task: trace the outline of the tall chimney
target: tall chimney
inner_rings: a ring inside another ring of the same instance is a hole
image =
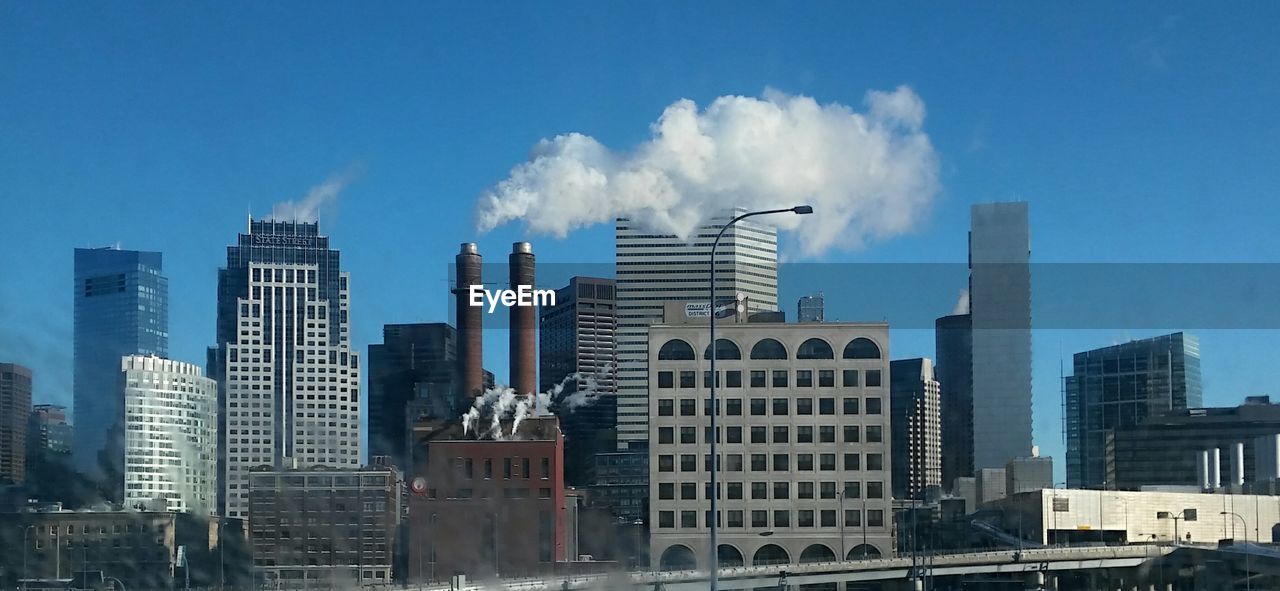
[[[1211,490],[1216,490],[1220,488],[1222,484],[1221,471],[1221,448],[1213,448],[1210,450],[1209,461],[1210,483]]]
[[[481,267],[483,260],[475,243],[462,243],[459,254],[455,257],[455,300],[458,340],[456,360],[459,378],[459,393],[464,400],[482,394],[484,389],[482,359],[483,350],[482,307],[469,306],[470,285],[482,285]]]
[[[509,345],[510,371],[509,382],[519,396],[536,392],[536,353],[537,349],[536,334],[536,315],[534,306],[510,306],[510,341]],[[521,286],[529,286],[525,289],[533,290],[535,285],[535,260],[530,242],[515,242],[509,259],[510,279],[510,289],[518,293]]]
[[[1196,456],[1197,460],[1197,479],[1199,486],[1202,491],[1210,489],[1210,483],[1209,450],[1205,449],[1198,452]]]
[[[1244,442],[1236,442],[1231,445],[1229,456],[1231,472],[1230,475],[1232,485],[1241,486],[1244,484]]]

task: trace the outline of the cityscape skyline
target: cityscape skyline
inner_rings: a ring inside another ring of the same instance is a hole
[[[298,27],[283,10],[256,13],[261,23],[232,34],[219,19],[206,19],[199,35],[143,28],[149,22],[187,22],[171,8],[146,19],[105,19],[88,7],[55,21],[43,7],[5,8],[0,48],[21,58],[0,94],[11,108],[1,114],[0,175],[13,181],[0,189],[14,223],[0,239],[3,252],[25,252],[9,269],[24,281],[0,284],[0,357],[34,369],[36,402],[71,404],[71,303],[65,295],[73,247],[112,245],[164,253],[172,293],[170,358],[198,362],[213,334],[214,283],[226,234],[242,224],[246,206],[261,217],[276,203],[305,196],[308,188],[342,188],[342,198],[319,214],[356,276],[352,349],[363,352],[387,323],[448,322],[447,264],[458,243],[473,240],[472,199],[496,182],[540,139],[579,129],[621,147],[639,142],[663,107],[684,96],[704,105],[723,94],[757,94],[770,87],[856,107],[867,89],[909,84],[929,109],[924,127],[941,160],[943,193],[911,232],[860,250],[828,252],[805,260],[836,262],[962,261],[970,202],[1028,199],[1036,262],[1109,261],[1168,262],[1279,260],[1280,246],[1263,240],[1267,199],[1276,180],[1271,110],[1277,87],[1255,76],[1279,48],[1258,17],[1244,21],[1199,7],[1155,7],[1097,20],[1088,6],[1062,26],[1098,42],[1089,48],[1068,44],[1055,27],[1024,13],[993,23],[976,14],[869,8],[870,15],[818,19],[804,6],[778,23],[770,10],[696,8],[681,17],[634,7],[596,14],[602,23],[632,22],[638,31],[693,31],[726,17],[740,30],[778,33],[730,39],[674,34],[671,48],[653,58],[611,48],[598,57],[578,49],[601,46],[595,28],[537,13],[503,17],[542,24],[567,53],[565,62],[531,49],[546,39],[527,30],[508,35],[495,51],[490,31],[471,40],[451,31],[417,42],[424,13],[408,8],[380,40],[344,31],[352,57],[336,56],[326,37]],[[1045,454],[1061,458],[1058,361],[1076,352],[1187,327],[1037,332],[1033,335],[1036,442]],[[1243,359],[1280,354],[1275,331],[1197,331],[1205,351],[1205,405],[1227,406],[1271,388]],[[975,29],[997,49],[1032,38],[1045,42],[1019,45],[1025,61],[1008,72],[991,71],[984,58],[948,54],[946,67],[929,65],[930,52],[906,52],[897,27],[866,27],[865,22],[902,22],[904,17],[950,23],[931,48],[966,43]],[[506,243],[530,237],[543,262],[611,262],[607,223],[559,240],[504,226],[478,238],[483,252],[505,252]],[[362,95],[330,92],[335,82],[401,82],[402,98],[388,99],[387,116],[365,126],[342,117]],[[418,77],[397,65],[366,72],[361,68],[402,45],[412,51],[456,47],[480,60],[478,68],[450,57]],[[202,52],[216,53],[228,39],[240,39],[245,54],[271,57],[248,66],[250,85],[237,78],[244,70],[214,62],[197,81],[188,74]],[[894,331],[896,353],[934,358],[931,331]],[[529,105],[517,108],[504,93],[492,114],[484,100],[500,83],[528,89]],[[200,113],[219,102],[240,106],[263,103],[249,120]],[[828,318],[860,319],[836,293],[827,289]],[[294,89],[278,85],[293,63],[326,75],[301,77]],[[783,285],[777,297],[787,303],[825,286]],[[99,88],[100,105],[67,104],[87,84]],[[824,58],[833,54],[889,57],[857,60],[856,74]],[[489,338],[489,367],[506,368],[503,341]],[[573,91],[602,78],[609,82],[603,100]],[[65,174],[66,153],[90,163],[76,174]],[[341,29],[337,12],[319,9],[314,19]],[[117,140],[121,129],[136,129],[141,148]],[[117,62],[104,62],[104,44],[120,40]],[[452,81],[458,92],[436,96],[434,80]],[[458,114],[456,124],[411,102]],[[563,70],[574,72],[560,85],[540,84]],[[55,116],[67,135],[41,133]],[[783,232],[779,252],[799,256]],[[503,61],[515,52],[529,60],[514,68]],[[451,17],[467,23],[480,16],[465,9]],[[709,67],[685,63],[690,54],[705,56]],[[53,63],[62,64],[64,76],[43,77]],[[160,81],[141,103],[130,89],[153,88]],[[295,109],[297,93],[318,98]],[[333,130],[316,129],[316,120],[338,122]],[[1237,42],[1252,49],[1230,60]],[[23,52],[28,43],[45,47],[39,55]],[[997,89],[1020,88],[1016,99]],[[136,72],[122,63],[150,64]]]

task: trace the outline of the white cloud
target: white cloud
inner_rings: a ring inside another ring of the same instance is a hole
[[[312,187],[302,199],[297,201],[290,200],[278,203],[273,206],[270,219],[285,221],[314,222],[318,220],[318,216],[321,208],[325,208],[336,202],[343,190],[357,177],[363,172],[363,165],[355,164],[333,174],[320,184]]]
[[[925,214],[939,190],[937,155],[923,129],[925,104],[910,88],[903,86],[891,91],[871,91],[865,96],[866,113],[838,103],[820,104],[812,98],[767,90],[762,98],[722,95],[701,111],[691,100],[673,102],[650,127],[652,137],[628,153],[611,150],[589,136],[573,132],[541,141],[532,149],[529,160],[514,167],[509,176],[482,195],[477,208],[477,227],[483,232],[520,218],[531,232],[563,237],[577,229],[626,216],[656,231],[687,237],[703,220],[732,207],[777,208],[809,203],[815,210],[815,216],[776,216],[768,221],[794,231],[802,255],[814,255],[832,248],[857,248],[871,241],[910,231]]]

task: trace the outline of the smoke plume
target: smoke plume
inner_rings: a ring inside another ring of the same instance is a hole
[[[970,313],[970,295],[969,291],[966,287],[959,294],[955,305],[951,313],[953,315],[960,315]]]
[[[685,237],[710,217],[738,206],[753,209],[813,205],[816,216],[773,216],[768,222],[787,229],[799,229],[795,236],[803,255],[815,255],[833,247],[852,248],[913,229],[939,191],[937,156],[924,130],[925,104],[909,87],[901,86],[891,91],[870,91],[865,95],[863,113],[838,103],[819,104],[815,99],[766,89],[763,97],[721,96],[701,111],[687,98],[669,105],[651,127],[651,137],[630,152],[615,151],[583,133],[569,133],[541,141],[532,148],[529,160],[514,167],[508,177],[481,195],[477,212],[477,227],[482,232],[521,218],[530,231],[563,237],[575,229],[627,217],[653,231]]]
[[[596,377],[585,374],[575,373],[568,376],[549,390],[529,396],[519,396],[511,387],[499,386],[486,390],[482,395],[476,398],[472,406],[462,417],[463,435],[475,433],[477,437],[504,439],[516,436],[520,423],[529,416],[549,416],[553,406],[564,412],[574,410],[584,405],[594,403],[598,397]],[[482,417],[489,417],[489,428],[482,434],[478,432]],[[512,420],[509,433],[502,433],[501,422],[509,416]],[[572,382],[577,382],[577,389],[565,395],[565,388]]]
[[[270,219],[281,221],[317,222],[320,209],[335,203],[344,189],[363,172],[363,165],[355,164],[330,176],[323,182],[309,189],[305,197],[297,201],[290,200],[274,204]]]

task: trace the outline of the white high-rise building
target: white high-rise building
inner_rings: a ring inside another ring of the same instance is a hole
[[[202,369],[195,365],[153,356],[122,356],[121,365],[124,407],[124,499],[126,507],[134,507],[163,497],[167,510],[207,514],[214,511],[217,492],[217,387],[214,381],[204,376]]]
[[[359,355],[350,348],[348,275],[340,271],[339,252],[329,248],[328,237],[318,235],[318,223],[251,221],[248,234],[240,234],[238,244],[228,248],[228,266],[219,272],[219,347],[210,350],[211,374],[222,377],[220,386],[225,417],[221,442],[224,516],[242,518],[247,516],[249,469],[264,465],[278,469],[292,465],[355,468],[360,463]]]
[[[708,294],[710,247],[727,218],[719,218],[701,229],[687,242],[677,237],[652,233],[626,219],[616,220],[616,247],[617,309],[616,349],[618,362],[617,381],[617,437],[619,450],[629,450],[632,444],[644,444],[648,438],[648,327],[662,321],[666,302],[706,301]],[[771,226],[742,221],[726,232],[717,249],[717,301],[733,299],[739,293],[746,297],[748,312],[777,310],[777,231]]]

